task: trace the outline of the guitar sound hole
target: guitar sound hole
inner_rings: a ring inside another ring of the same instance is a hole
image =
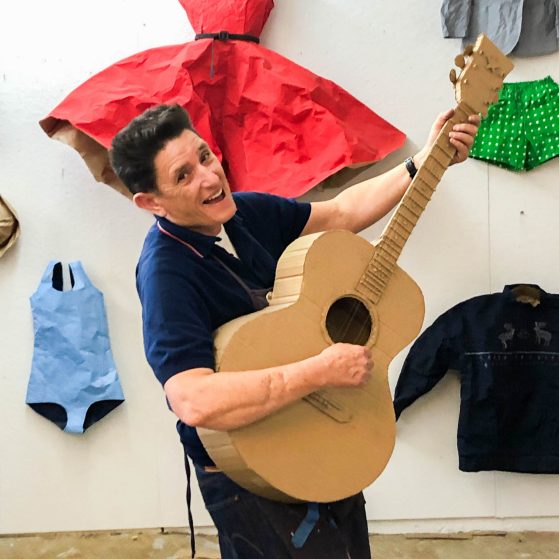
[[[353,297],[343,297],[335,302],[330,308],[326,317],[326,328],[331,340],[335,343],[341,342],[361,345],[365,345],[369,339],[372,331],[373,325],[371,314],[365,305],[359,300]]]

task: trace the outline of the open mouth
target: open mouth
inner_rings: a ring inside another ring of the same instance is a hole
[[[213,204],[221,202],[225,197],[225,193],[223,189],[220,189],[220,191],[214,195],[207,199],[203,201],[203,204]]]

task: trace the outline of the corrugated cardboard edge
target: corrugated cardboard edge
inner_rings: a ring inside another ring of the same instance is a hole
[[[0,257],[3,256],[6,251],[13,246],[19,237],[20,233],[20,226],[17,214],[12,206],[0,195],[0,204],[6,207],[13,216],[14,222],[11,234],[4,244],[0,245]]]

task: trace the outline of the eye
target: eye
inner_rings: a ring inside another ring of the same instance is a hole
[[[200,155],[200,161],[201,163],[205,163],[207,161],[211,158],[211,154],[209,150],[204,150]]]

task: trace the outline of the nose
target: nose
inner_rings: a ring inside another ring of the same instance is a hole
[[[204,188],[209,187],[214,187],[221,181],[219,176],[213,167],[200,164],[199,166],[199,170],[200,186]]]

